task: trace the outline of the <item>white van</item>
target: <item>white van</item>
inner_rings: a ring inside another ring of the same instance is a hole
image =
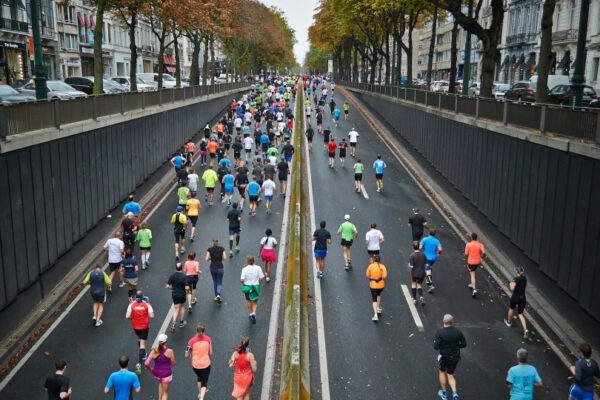
[[[148,84],[157,84],[158,80],[158,73],[137,73],[137,77],[141,79]],[[163,80],[162,84],[163,88],[172,88],[176,86],[176,79],[171,75],[163,72]]]
[[[560,85],[567,85],[571,82],[569,76],[565,75],[548,75],[547,87],[549,91],[553,89],[555,86]],[[535,84],[536,88],[537,86],[538,75],[534,75],[530,78],[530,82]]]

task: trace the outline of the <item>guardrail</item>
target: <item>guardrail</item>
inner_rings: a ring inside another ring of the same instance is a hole
[[[250,85],[245,82],[234,82],[220,84],[179,88],[172,88],[146,92],[133,92],[92,96],[70,100],[56,100],[40,101],[10,105],[0,105],[0,140],[10,136],[47,128],[59,128],[63,125],[118,114],[174,103],[199,97],[244,88]]]
[[[537,131],[543,134],[553,134],[600,144],[600,109],[573,109],[564,107],[542,104],[535,104],[496,100],[482,97],[470,97],[457,94],[433,92],[419,89],[387,85],[377,85],[344,81],[339,83],[347,87],[386,95],[415,104],[419,104],[433,110],[438,110],[471,116],[477,119],[496,122],[521,128]]]

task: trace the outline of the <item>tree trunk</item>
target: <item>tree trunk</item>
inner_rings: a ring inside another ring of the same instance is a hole
[[[556,0],[544,0],[543,11],[541,22],[541,38],[539,62],[537,69],[538,79],[536,93],[536,103],[543,103],[547,102],[547,95],[548,89],[547,85],[552,47],[552,36],[553,16]]]
[[[208,66],[209,46],[209,42],[208,37],[203,37],[204,45],[203,63],[202,72],[202,84],[204,87],[207,83]]]
[[[130,68],[130,91],[133,92],[137,91],[137,47],[135,41],[136,36],[135,34],[135,30],[137,26],[137,13],[132,11],[131,17],[131,21],[129,25],[130,52],[131,53]]]
[[[432,27],[430,43],[429,49],[427,69],[427,73],[426,80],[427,90],[430,90],[432,70],[433,57],[434,53],[436,37],[437,19],[438,8],[437,5],[434,7],[434,11],[432,19]]]
[[[377,72],[377,68],[378,58],[377,51],[373,48],[372,57],[370,61],[371,63],[371,74],[370,81],[371,85],[376,83],[375,81]]]
[[[492,90],[494,78],[494,74],[496,63],[497,44],[495,43],[491,46],[489,39],[483,43],[484,50],[482,54],[481,88],[480,92],[480,96],[485,97],[492,97]],[[464,81],[462,85],[466,84]],[[486,91],[483,91],[485,87]]]
[[[158,70],[157,85],[158,89],[162,89],[163,80],[164,58],[164,54],[165,50],[164,45],[164,39],[160,41],[159,42],[158,64]]]
[[[198,63],[199,49],[200,45],[197,36],[196,32],[193,37],[194,42],[194,46],[191,66],[190,77],[190,86],[198,86]]]
[[[352,82],[358,83],[359,82],[358,77],[358,56],[356,48],[354,48],[353,51],[353,65],[352,78]]]
[[[402,54],[401,37],[398,31],[396,34],[395,40],[396,52],[396,81],[392,84],[396,85],[400,85],[402,81],[402,68],[401,70],[402,62]]]
[[[385,84],[388,85],[390,84],[391,67],[390,60],[390,50],[389,35],[386,35],[386,39],[385,46],[386,47],[385,62],[386,71]]]
[[[176,69],[175,73],[176,83],[176,87],[179,88],[181,87],[181,70],[178,42],[179,34],[175,34],[175,32],[173,32],[173,38],[174,52],[176,65],[175,67]]]
[[[211,80],[211,85],[213,85],[215,81],[216,69],[215,53],[214,44],[214,35],[210,34],[210,43],[211,63],[211,77],[210,82]]]
[[[409,27],[408,42],[408,47],[405,51],[407,55],[407,82],[409,86],[412,86],[413,74],[413,69],[412,71],[413,63],[412,61],[413,57],[413,38],[412,40],[413,29],[415,28]]]
[[[96,95],[103,93],[103,70],[102,47],[102,38],[103,16],[106,6],[107,0],[97,0],[96,7],[97,5],[96,16],[96,24],[93,35],[94,37],[94,83],[93,94]]]
[[[368,83],[368,61],[366,57],[366,56],[361,54],[362,57],[361,60],[362,67],[361,65],[362,81],[364,83]],[[367,50],[365,48],[365,54]]]
[[[451,57],[450,61],[451,63],[450,67],[449,88],[449,93],[456,93],[456,86],[457,64],[457,43],[458,23],[454,20],[453,28],[451,32]]]

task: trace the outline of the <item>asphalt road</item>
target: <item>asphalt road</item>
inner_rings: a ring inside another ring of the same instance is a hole
[[[433,348],[433,338],[445,313],[453,314],[456,326],[463,331],[468,343],[457,370],[458,393],[464,398],[507,399],[509,393],[504,384],[507,370],[516,363],[515,355],[518,348],[525,347],[529,352],[529,362],[537,367],[545,386],[536,390],[535,399],[560,399],[566,397],[570,383],[568,370],[534,330],[529,341],[524,341],[517,321],[508,329],[502,321],[506,314],[508,301],[484,269],[478,271],[478,297],[473,299],[467,287],[468,273],[465,267],[464,245],[434,208],[431,202],[418,188],[357,110],[351,105],[349,121],[342,118],[339,129],[334,126],[327,106],[323,127],[329,124],[338,143],[354,125],[360,134],[356,153],[366,167],[362,182],[369,199],[354,191],[353,159],[348,155],[345,167],[341,167],[338,157],[334,169],[328,169],[328,158],[321,135],[315,135],[310,158],[312,173],[316,223],[324,219],[334,239],[326,259],[325,276],[320,282],[323,305],[327,359],[331,395],[332,399],[437,399],[438,384],[436,354]],[[407,263],[412,247],[411,229],[406,224],[414,206],[419,207],[431,226],[437,229],[444,251],[432,269],[436,288],[434,294],[425,293],[426,306],[417,306],[417,312],[423,324],[423,331],[418,330],[400,285],[410,286],[410,274]],[[365,276],[368,260],[364,236],[373,221],[386,237],[381,252],[382,261],[389,273],[382,299],[383,314],[378,323],[371,322],[372,312],[368,282]],[[353,270],[346,272],[339,237],[334,235],[347,212],[360,233],[352,248]],[[374,172],[371,165],[380,153],[387,164],[383,180],[384,190],[377,194]],[[340,110],[346,98],[337,90],[334,96]]]

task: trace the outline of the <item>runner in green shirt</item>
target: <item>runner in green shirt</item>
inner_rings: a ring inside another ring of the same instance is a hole
[[[267,150],[267,154],[270,156],[276,156],[278,155],[278,151],[276,147],[273,145]]]
[[[141,225],[141,229],[137,233],[136,239],[139,243],[140,248],[141,252],[141,259],[142,269],[146,269],[149,265],[150,252],[151,248],[152,233],[150,229],[148,229],[146,221]]]
[[[205,183],[206,192],[205,197],[205,201],[209,201],[209,206],[213,206],[213,201],[214,189],[216,184],[219,180],[218,177],[211,164],[206,171],[202,174],[202,179]]]
[[[349,117],[348,112],[349,114],[349,104],[347,100],[343,105],[344,115],[345,113],[345,119],[347,120]]]
[[[340,226],[337,231],[337,235],[341,235],[341,246],[342,246],[345,264],[345,270],[349,271],[348,270],[352,267],[351,262],[351,247],[354,239],[358,236],[358,232],[354,224],[350,223],[350,215],[346,214],[344,217],[344,222]]]
[[[178,188],[177,193],[179,204],[180,205],[184,206],[186,205],[190,195],[190,190],[186,185],[185,183],[182,183],[180,187]]]
[[[361,191],[361,183],[364,166],[361,162],[361,158],[358,158],[356,163],[354,164],[353,168],[355,175],[355,189],[359,194]]]

